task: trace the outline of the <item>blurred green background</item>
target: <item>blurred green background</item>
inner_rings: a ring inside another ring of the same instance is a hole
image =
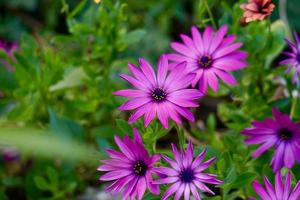
[[[122,72],[128,73],[126,66],[128,62],[136,63],[137,58],[146,57],[154,66],[160,54],[170,52],[169,43],[173,40],[179,40],[179,33],[188,33],[192,24],[202,28],[212,23],[207,12],[205,1],[211,10],[217,25],[229,24],[231,33],[238,34],[238,39],[245,43],[244,49],[252,54],[248,57],[249,66],[247,70],[235,73],[240,85],[234,88],[229,88],[222,84],[219,93],[210,93],[201,100],[201,107],[196,112],[197,122],[183,125],[191,137],[199,143],[199,149],[203,148],[203,144],[209,144],[209,154],[219,158],[216,169],[211,169],[225,180],[221,199],[244,199],[254,194],[250,182],[261,174],[273,175],[268,166],[268,155],[254,161],[250,157],[251,148],[245,146],[239,133],[252,119],[261,119],[271,115],[271,106],[275,105],[288,113],[291,106],[291,95],[293,88],[288,77],[284,77],[284,68],[276,66],[281,57],[280,53],[285,47],[284,39],[288,34],[289,30],[279,18],[279,2],[275,1],[276,8],[270,19],[271,34],[267,31],[269,22],[253,23],[244,28],[239,25],[239,20],[242,14],[239,4],[246,1],[224,0],[103,0],[98,4],[91,0],[0,0],[0,39],[9,43],[15,42],[19,45],[13,56],[8,56],[4,50],[0,50],[0,150],[2,154],[0,161],[0,199],[20,200],[25,199],[78,199],[96,199],[96,197],[86,197],[87,189],[92,188],[100,191],[103,186],[98,180],[99,174],[96,169],[100,159],[104,157],[104,148],[113,146],[113,134],[123,135],[130,132],[131,128],[126,121],[128,113],[121,113],[116,109],[125,99],[113,97],[112,92],[128,86],[117,75]],[[172,141],[177,142],[173,128],[165,131],[155,124],[145,130],[139,121],[135,126],[140,129],[150,151],[155,151],[151,147],[158,141],[158,152],[165,152]],[[300,23],[299,0],[288,0],[286,10],[291,30],[300,31]],[[7,65],[12,66],[12,70],[7,70]],[[8,153],[13,158],[5,159]],[[149,196],[145,199],[160,199]],[[299,113],[294,120],[300,120]],[[296,177],[300,178],[299,172]]]

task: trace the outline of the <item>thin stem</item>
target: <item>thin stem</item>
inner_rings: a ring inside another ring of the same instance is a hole
[[[179,143],[180,148],[183,149],[184,149],[185,142],[185,138],[184,131],[180,126],[176,124],[175,127],[177,131]]]
[[[294,117],[296,110],[298,99],[298,92],[297,95],[293,98],[291,111],[290,114],[290,118],[292,119]]]
[[[292,34],[288,20],[286,9],[287,5],[287,0],[279,0],[279,14],[280,18],[284,23],[286,26],[288,30],[288,33],[287,34],[289,39],[292,39]]]
[[[214,19],[213,15],[209,6],[207,2],[207,0],[204,0],[204,3],[208,14],[214,28],[215,29],[217,29],[217,26]]]

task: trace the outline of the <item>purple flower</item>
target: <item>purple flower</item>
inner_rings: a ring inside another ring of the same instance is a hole
[[[4,50],[11,58],[13,56],[13,52],[16,50],[18,46],[16,42],[9,43],[5,41],[0,39],[0,49]]]
[[[185,73],[186,63],[179,63],[176,68],[170,72],[168,69],[168,61],[165,55],[162,55],[158,63],[158,72],[156,76],[150,64],[146,60],[142,59],[139,60],[140,69],[136,66],[130,63],[128,67],[134,77],[124,74],[120,76],[127,81],[137,89],[131,89],[121,90],[114,93],[116,95],[131,98],[121,106],[118,110],[136,110],[129,118],[129,123],[133,123],[144,114],[144,125],[147,127],[152,120],[157,116],[159,120],[165,128],[168,128],[168,119],[170,118],[178,124],[182,123],[180,115],[194,122],[194,117],[189,108],[194,107],[198,107],[198,104],[193,100],[200,98],[203,94],[197,90],[193,89],[187,89],[191,82],[195,78],[195,74],[189,74]]]
[[[300,159],[299,155],[300,151],[300,123],[294,123],[290,118],[288,114],[284,114],[279,112],[276,108],[273,108],[273,114],[274,118],[268,118],[261,122],[257,121],[252,122],[253,127],[243,130],[241,133],[250,136],[245,141],[246,144],[261,144],[261,146],[255,150],[252,154],[253,157],[257,157],[269,149],[274,146],[275,152],[271,162],[271,164],[273,167],[273,171],[278,171],[283,167],[292,168],[296,159],[300,164]]]
[[[174,155],[175,161],[166,156],[163,156],[164,160],[171,166],[171,168],[165,167],[158,167],[154,169],[158,173],[162,173],[168,176],[155,181],[156,184],[172,184],[166,191],[163,196],[162,200],[167,200],[170,196],[174,194],[174,200],[179,200],[183,194],[185,200],[190,199],[190,195],[194,196],[195,200],[201,200],[198,190],[214,194],[204,183],[213,184],[219,184],[223,183],[215,177],[217,176],[213,174],[204,173],[203,170],[209,167],[214,161],[215,157],[212,158],[204,162],[202,162],[206,154],[206,150],[202,151],[194,160],[194,156],[193,147],[190,140],[188,147],[186,151],[179,151],[172,143],[172,150]]]
[[[209,85],[214,91],[218,91],[218,78],[219,78],[229,85],[235,85],[237,80],[228,72],[238,70],[247,66],[247,63],[243,60],[247,57],[247,53],[238,50],[242,45],[242,43],[233,43],[236,37],[235,35],[226,36],[228,26],[224,25],[215,33],[211,27],[207,27],[202,35],[194,25],[191,29],[192,38],[189,37],[183,34],[181,36],[183,43],[173,42],[170,46],[178,53],[168,54],[169,59],[175,62],[175,64],[169,66],[176,69],[176,63],[186,61],[188,70],[197,74],[192,83],[193,88],[199,82],[199,90],[205,93]]]
[[[14,147],[0,147],[0,152],[2,155],[4,160],[8,162],[10,162],[18,160],[20,158],[20,154],[18,150]]]
[[[275,178],[275,189],[272,185],[266,176],[264,176],[265,189],[259,182],[255,181],[253,183],[253,187],[257,194],[264,200],[299,200],[300,198],[300,181],[296,184],[295,188],[291,191],[291,176],[290,172],[288,172],[285,180],[285,183],[283,183],[282,178],[280,172],[277,172]]]
[[[295,67],[295,71],[292,79],[294,84],[297,84],[299,81],[298,74],[300,71],[300,40],[296,32],[295,31],[294,35],[296,42],[295,44],[290,41],[291,40],[286,39],[286,41],[292,51],[293,52],[284,52],[284,53],[288,58],[280,62],[281,65],[287,65],[289,66],[286,71],[286,73],[289,73],[293,67],[294,69]]]
[[[145,148],[143,144],[142,139],[137,129],[133,129],[134,139],[131,141],[127,134],[122,141],[118,136],[115,136],[115,140],[121,152],[116,151],[111,149],[106,150],[107,154],[112,158],[107,160],[102,160],[103,165],[98,167],[98,171],[104,171],[108,173],[101,175],[100,180],[105,181],[115,181],[105,189],[113,195],[115,195],[123,190],[122,200],[126,200],[128,198],[141,200],[147,188],[148,188],[151,193],[158,195],[160,191],[158,186],[153,184],[152,173],[154,173],[153,168],[154,164],[161,158],[157,155],[150,156]]]

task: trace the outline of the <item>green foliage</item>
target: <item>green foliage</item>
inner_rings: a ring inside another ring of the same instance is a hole
[[[221,0],[178,1],[170,0],[148,0],[138,4],[136,0],[103,0],[98,5],[91,0],[29,1],[14,0],[1,2],[5,9],[5,14],[0,24],[0,36],[11,41],[18,40],[19,47],[11,57],[1,49],[0,54],[0,148],[15,147],[21,156],[11,164],[0,159],[0,199],[10,199],[9,191],[17,191],[21,187],[24,198],[33,199],[76,199],[90,187],[99,187],[97,168],[98,161],[105,157],[105,148],[117,148],[113,142],[114,134],[123,137],[126,133],[132,138],[132,128],[136,127],[141,134],[146,147],[150,153],[164,153],[172,156],[170,149],[170,141],[181,147],[187,147],[187,139],[191,139],[195,144],[195,155],[207,147],[207,159],[214,156],[218,159],[208,172],[217,174],[224,184],[217,189],[218,196],[210,197],[203,195],[203,199],[212,200],[246,199],[251,196],[255,196],[251,184],[254,179],[261,180],[262,175],[273,176],[269,163],[272,152],[266,153],[258,159],[252,159],[251,154],[254,148],[246,146],[240,131],[249,126],[252,120],[260,120],[271,116],[271,107],[275,106],[291,115],[296,122],[300,120],[300,101],[295,96],[296,88],[291,83],[291,76],[284,73],[285,68],[277,65],[285,45],[284,38],[288,36],[290,29],[279,19],[277,11],[266,21],[249,23],[246,27],[241,27],[239,22],[242,12],[239,5],[245,1]],[[249,67],[234,73],[239,85],[231,88],[222,83],[217,93],[209,91],[207,100],[218,103],[212,106],[203,99],[202,112],[195,111],[196,123],[185,123],[179,127],[170,122],[170,128],[166,130],[155,120],[146,129],[141,119],[130,126],[127,121],[128,115],[116,110],[125,99],[113,96],[113,92],[127,87],[117,74],[128,73],[126,66],[128,62],[136,63],[137,57],[146,57],[155,66],[159,55],[170,51],[169,46],[170,40],[178,40],[179,33],[189,34],[190,25],[196,25],[201,28],[211,25],[217,27],[228,23],[230,34],[236,34],[239,41],[243,42],[243,50],[249,53],[247,60]],[[288,4],[291,27],[299,28],[296,18],[298,1],[291,0]],[[162,198],[147,193],[143,199],[154,200]],[[300,178],[298,166],[292,169],[296,178]],[[42,23],[30,13],[38,13]],[[5,70],[7,64],[13,67],[13,71]],[[161,190],[165,191],[166,187],[162,185]]]

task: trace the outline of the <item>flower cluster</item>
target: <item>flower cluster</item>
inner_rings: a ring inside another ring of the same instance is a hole
[[[173,120],[177,125],[181,125],[184,118],[190,121],[196,120],[191,110],[199,106],[197,100],[207,94],[209,87],[216,93],[219,88],[219,79],[229,85],[236,85],[237,81],[231,72],[247,67],[246,59],[248,54],[240,49],[243,44],[236,41],[236,36],[227,34],[229,26],[223,25],[216,31],[211,27],[206,27],[202,33],[195,25],[191,29],[191,36],[180,34],[182,42],[172,42],[171,47],[175,52],[162,55],[159,60],[156,71],[146,59],[140,58],[137,65],[129,63],[128,68],[132,75],[120,74],[121,78],[128,82],[133,88],[116,91],[113,95],[126,97],[127,101],[118,108],[122,111],[133,111],[128,121],[132,124],[143,116],[146,128],[156,117],[165,129],[169,129],[169,119]],[[103,181],[114,181],[111,185],[107,187],[107,191],[113,194],[122,193],[122,199],[136,199],[141,200],[147,190],[154,195],[160,195],[159,185],[165,185],[169,186],[162,196],[163,200],[171,198],[178,200],[182,197],[187,200],[192,196],[195,200],[200,200],[202,192],[214,195],[214,191],[205,184],[220,185],[224,183],[214,174],[204,172],[215,160],[215,156],[204,162],[206,150],[195,156],[193,146],[190,140],[186,150],[177,148],[174,144],[171,144],[173,159],[165,155],[150,155],[143,144],[142,138],[137,129],[133,129],[134,140],[127,135],[122,139],[115,135],[115,141],[119,147],[120,152],[108,148],[107,153],[110,159],[101,161],[102,165],[97,170],[107,172],[99,178]],[[253,182],[253,188],[263,200],[298,200],[300,195],[299,182],[291,193],[291,173],[287,172],[285,186],[283,186],[280,169],[284,167],[292,168],[296,161],[300,163],[300,157],[296,154],[300,153],[300,123],[294,123],[287,114],[280,113],[277,108],[273,108],[273,118],[268,118],[263,121],[254,121],[251,128],[247,128],[241,132],[247,136],[245,144],[261,144],[252,154],[255,159],[273,146],[275,150],[271,163],[273,170],[276,174],[275,188],[273,188],[269,180],[264,176],[266,189],[257,182]],[[249,0],[249,2],[240,6],[244,11],[243,20],[247,23],[257,20],[263,20],[270,15],[275,6],[271,0]],[[298,80],[300,50],[299,46],[300,42],[298,37],[295,33],[296,45],[287,40],[292,52],[284,52],[289,57],[280,64],[290,64],[288,71],[295,67],[294,83]],[[162,161],[158,162],[163,157]]]
[[[134,139],[131,141],[127,134],[123,140],[116,136],[115,135],[115,140],[121,152],[110,149],[105,150],[111,159],[101,161],[104,165],[99,166],[97,170],[107,172],[99,178],[103,181],[114,181],[111,185],[106,188],[107,191],[114,195],[122,191],[122,200],[126,200],[128,198],[141,200],[147,188],[152,194],[157,195],[160,193],[159,184],[172,184],[162,197],[163,200],[167,199],[174,194],[177,200],[183,195],[185,199],[189,199],[191,194],[197,200],[201,200],[198,190],[214,194],[204,183],[220,185],[222,181],[218,180],[214,174],[208,174],[203,171],[211,165],[215,159],[214,157],[204,162],[203,161],[206,154],[206,150],[202,151],[195,159],[192,143],[190,141],[186,151],[180,151],[172,144],[173,153],[175,161],[167,156],[161,155],[170,166],[171,167],[156,167],[155,165],[160,158],[159,154],[150,156],[143,144],[142,139],[137,129],[133,129]],[[153,175],[159,178],[153,181]]]

